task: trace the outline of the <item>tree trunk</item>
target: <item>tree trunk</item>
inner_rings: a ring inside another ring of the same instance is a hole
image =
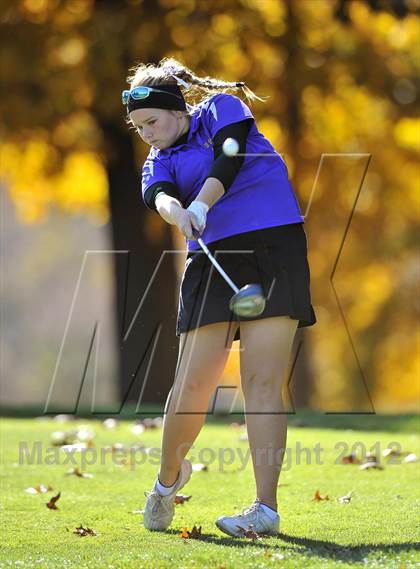
[[[298,44],[299,32],[299,24],[294,12],[295,6],[293,2],[286,2],[287,16],[287,31],[282,40],[288,51],[289,56],[286,64],[283,88],[287,98],[287,111],[285,115],[287,119],[288,141],[288,149],[296,165],[299,163],[299,155],[298,146],[301,129],[301,122],[299,104],[301,89],[303,85],[301,79],[302,75],[299,65],[299,57],[300,49]],[[295,359],[297,349],[299,351],[290,385],[290,391],[296,410],[310,407],[311,395],[313,388],[313,377],[308,359],[310,355],[307,344],[307,334],[305,328],[299,328],[297,332],[293,346],[292,358]],[[295,191],[298,186],[297,177],[298,168],[296,166],[291,181]]]
[[[113,247],[114,251],[127,251],[127,254],[114,254],[114,265],[116,284],[116,301],[120,362],[120,376],[119,381],[121,402],[137,402],[143,388],[141,403],[163,404],[173,382],[177,354],[178,340],[175,335],[176,313],[174,288],[176,280],[173,256],[169,255],[161,267],[138,317],[127,338],[124,338],[146,290],[163,251],[173,249],[170,228],[165,222],[157,233],[161,238],[152,240],[146,229],[146,216],[157,214],[146,209],[142,201],[139,165],[135,164],[132,137],[116,125],[102,122],[102,127],[108,150],[108,172]],[[160,333],[145,387],[146,374],[153,336]],[[129,385],[134,382],[128,393]]]

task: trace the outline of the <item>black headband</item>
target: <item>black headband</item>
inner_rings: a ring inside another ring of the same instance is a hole
[[[166,84],[164,85],[151,85],[149,86],[166,92],[164,93],[151,91],[148,97],[138,100],[130,97],[128,102],[127,107],[129,113],[135,109],[150,108],[156,108],[174,110],[187,110],[186,103],[178,84]]]

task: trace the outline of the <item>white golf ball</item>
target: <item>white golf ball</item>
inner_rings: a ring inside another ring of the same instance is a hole
[[[224,141],[223,146],[223,152],[228,156],[233,156],[237,154],[239,150],[239,145],[236,139],[232,138],[228,138]]]

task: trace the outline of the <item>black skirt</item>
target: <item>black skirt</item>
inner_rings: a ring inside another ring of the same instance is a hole
[[[256,283],[261,284],[266,300],[266,307],[261,315],[249,318],[236,316],[229,308],[229,302],[234,292],[210,261],[202,250],[188,252],[184,272],[181,280],[176,335],[209,324],[219,322],[235,322],[264,319],[269,317],[288,315],[292,318],[298,320],[298,327],[310,326],[316,323],[316,317],[311,303],[310,286],[310,271],[307,259],[307,242],[303,222],[299,222],[252,231],[235,235],[207,244],[208,248],[239,289],[247,284]],[[236,333],[234,340],[240,340],[240,326]]]

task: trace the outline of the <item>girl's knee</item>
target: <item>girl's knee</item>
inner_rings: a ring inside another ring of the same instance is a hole
[[[264,369],[251,373],[241,373],[241,384],[244,396],[251,395],[268,398],[277,395],[281,392],[284,379],[284,374],[280,373],[279,370],[271,370],[265,371]]]

